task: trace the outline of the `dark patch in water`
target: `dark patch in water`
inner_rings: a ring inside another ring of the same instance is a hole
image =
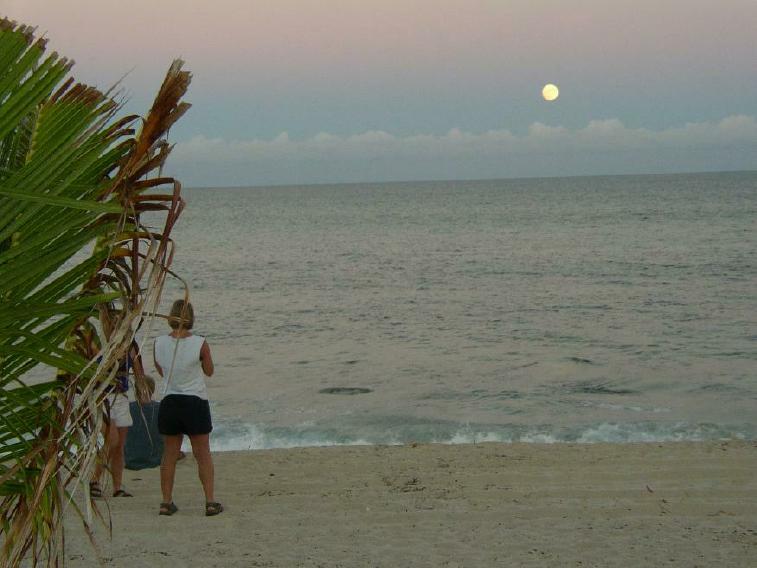
[[[359,362],[357,361],[359,360],[346,360],[348,361],[344,361],[343,364],[348,365],[353,365]]]
[[[372,389],[360,387],[329,387],[317,391],[322,394],[328,394],[351,395],[364,394],[371,393]]]
[[[714,383],[712,384],[704,385],[695,389],[692,389],[692,391],[700,391],[709,392],[728,393],[741,392],[744,390],[734,385],[729,385],[721,383]]]
[[[636,391],[630,389],[618,388],[614,388],[611,383],[577,383],[565,385],[566,390],[572,393],[583,394],[621,395],[634,394]]]
[[[585,358],[577,357],[570,357],[569,359],[574,362],[578,363],[587,364],[593,364],[593,361],[589,359]]]
[[[538,362],[533,362],[513,367],[509,368],[508,371],[513,371],[515,370],[528,368],[533,366],[538,365]]]
[[[479,399],[511,400],[514,400],[523,398],[523,394],[514,390],[502,390],[498,392],[491,392],[487,390],[474,390],[470,393],[474,398]]]

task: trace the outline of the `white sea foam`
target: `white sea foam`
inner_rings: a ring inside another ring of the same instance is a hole
[[[249,424],[235,428],[234,432],[225,432],[218,427],[211,438],[211,446],[213,451],[229,451],[294,448],[299,447],[321,447],[341,445],[371,445],[371,442],[357,438],[355,439],[336,440],[323,435],[314,430],[288,434],[273,432],[268,432],[253,424]]]
[[[631,423],[625,424],[601,423],[577,429],[559,429],[551,432],[546,428],[509,428],[497,430],[476,430],[467,425],[446,435],[439,434],[422,437],[416,435],[396,433],[387,437],[365,436],[351,437],[348,433],[336,434],[331,430],[324,432],[315,428],[302,430],[268,429],[252,424],[236,427],[232,432],[219,427],[213,435],[211,444],[213,451],[228,451],[362,445],[401,445],[410,443],[469,444],[492,442],[545,444],[566,443],[616,443],[671,442],[752,439],[755,432],[750,432],[748,426],[727,428],[704,424],[677,423],[664,426],[650,423]]]

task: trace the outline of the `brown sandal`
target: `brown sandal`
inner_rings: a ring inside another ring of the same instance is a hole
[[[219,514],[223,512],[224,508],[222,504],[218,502],[206,502],[205,516],[214,516]]]
[[[178,507],[172,502],[168,503],[161,503],[160,506],[159,515],[171,516],[178,511]]]

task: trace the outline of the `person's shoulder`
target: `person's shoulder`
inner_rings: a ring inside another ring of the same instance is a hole
[[[200,351],[202,351],[207,343],[207,341],[205,337],[200,335],[195,335],[196,339],[196,343],[195,344]]]

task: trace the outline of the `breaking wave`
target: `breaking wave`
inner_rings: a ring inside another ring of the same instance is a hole
[[[284,448],[365,445],[400,445],[413,443],[462,444],[491,442],[548,444],[559,443],[621,443],[744,440],[757,439],[757,431],[753,425],[746,424],[726,426],[706,423],[691,423],[681,422],[666,424],[647,422],[630,423],[602,423],[571,428],[553,427],[548,425],[536,426],[507,425],[503,426],[485,426],[457,425],[453,429],[449,423],[438,423],[435,428],[430,424],[411,424],[404,428],[370,429],[325,427],[309,424],[286,428],[252,424],[233,425],[221,424],[216,427],[211,440],[212,450],[217,451],[230,451]]]

